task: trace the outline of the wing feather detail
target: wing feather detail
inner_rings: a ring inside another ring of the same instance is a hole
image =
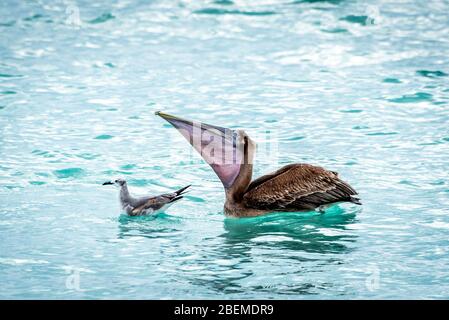
[[[139,200],[140,202],[135,208],[131,210],[130,215],[139,215],[146,212],[147,210],[151,210],[153,212],[157,211],[161,209],[165,206],[171,203],[179,200],[183,198],[183,194],[187,193],[186,189],[190,188],[190,185],[182,188],[172,193],[168,193],[153,197],[151,197]]]
[[[313,209],[321,205],[343,201],[349,201],[353,202],[353,196],[358,194],[350,185],[339,179],[338,174],[320,167],[306,164],[293,164],[284,167],[273,173],[261,177],[253,181],[248,188],[243,198],[245,205],[251,208],[264,209],[277,211],[290,210],[304,210]]]

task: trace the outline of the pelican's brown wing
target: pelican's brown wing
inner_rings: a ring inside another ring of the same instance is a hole
[[[359,203],[356,197],[357,193],[350,185],[339,179],[336,172],[328,171],[323,168],[306,164],[293,164],[284,167],[273,173],[260,177],[252,182],[244,195],[243,200],[246,207],[264,210],[282,211],[311,210],[323,205],[338,202],[347,201]]]

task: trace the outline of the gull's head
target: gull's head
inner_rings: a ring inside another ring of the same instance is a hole
[[[122,187],[122,186],[126,185],[126,180],[120,178],[118,179],[117,179],[113,181],[108,181],[103,183],[103,185],[114,185],[118,187]]]

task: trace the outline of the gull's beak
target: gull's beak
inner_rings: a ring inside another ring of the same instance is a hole
[[[231,129],[194,121],[184,119],[158,111],[155,114],[161,117],[177,129],[200,154],[205,161],[211,166],[226,188],[229,188],[234,182],[240,171],[240,166],[243,161],[243,144],[237,131]]]
[[[114,183],[110,181],[106,181],[108,182],[105,182],[101,185],[113,185]]]

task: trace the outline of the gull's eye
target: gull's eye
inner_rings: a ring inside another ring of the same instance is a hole
[[[119,182],[117,181],[119,180],[115,180],[115,183]]]

